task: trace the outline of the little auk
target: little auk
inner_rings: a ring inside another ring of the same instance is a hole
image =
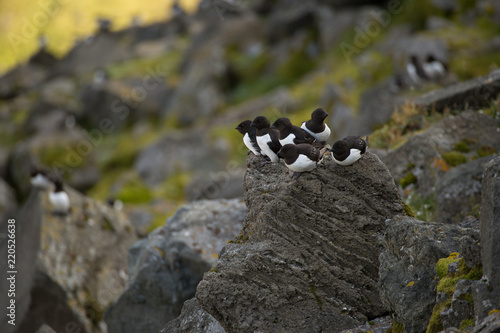
[[[344,166],[351,165],[361,158],[362,154],[364,154],[366,150],[367,145],[366,141],[361,138],[357,136],[349,136],[341,140],[335,142],[330,150],[333,155],[333,160],[338,164]]]
[[[425,72],[420,61],[416,55],[412,55],[410,58],[410,62],[406,65],[406,68],[408,75],[413,82],[413,83],[417,84],[421,83],[422,79],[427,79],[426,73]]]
[[[279,161],[279,158],[277,154],[281,147],[279,140],[279,132],[275,129],[270,128],[270,122],[266,117],[262,116],[258,116],[252,121],[251,126],[256,128],[256,140],[261,150],[261,153],[269,158],[271,162],[275,163]],[[265,161],[262,165],[267,164]]]
[[[430,56],[427,56],[426,60],[423,64],[423,69],[427,77],[431,80],[438,80],[442,78],[446,75],[447,70],[447,66],[441,61],[436,58],[432,55],[428,55]]]
[[[63,189],[63,185],[61,179],[57,179],[54,181],[55,189],[49,193],[49,199],[52,205],[54,214],[66,215],[70,209],[70,200],[68,195]]]
[[[312,145],[308,144],[300,144],[296,145],[292,144],[287,144],[282,147],[278,154],[279,157],[283,158],[286,165],[290,170],[294,171],[292,178],[298,179],[302,172],[306,172],[314,170],[317,166],[317,163],[320,162],[326,149],[326,148],[321,149],[317,148]]]
[[[311,119],[302,123],[301,127],[313,136],[318,142],[325,143],[328,139],[331,133],[331,131],[327,124],[323,122],[328,115],[328,114],[323,108],[318,108],[311,113]]]
[[[35,188],[43,190],[47,190],[51,188],[53,183],[52,182],[45,171],[35,167],[31,170],[30,177],[31,175],[30,181],[31,185]]]
[[[279,141],[282,146],[289,144],[314,143],[315,139],[310,133],[299,127],[292,124],[289,118],[284,117],[277,119],[271,127],[277,129],[279,132]]]
[[[250,126],[252,122],[251,120],[246,120],[242,122],[234,129],[238,130],[239,133],[243,134],[243,141],[247,148],[251,151],[257,156],[261,155],[261,150],[256,140],[256,128],[251,126]]]

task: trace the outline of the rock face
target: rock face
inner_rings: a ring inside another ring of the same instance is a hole
[[[229,332],[280,331],[300,332],[339,331],[378,316],[385,312],[379,297],[378,280],[378,256],[381,250],[379,239],[385,228],[384,220],[403,213],[402,203],[389,172],[376,155],[367,152],[360,161],[349,167],[338,166],[332,161],[326,161],[311,173],[305,173],[297,181],[291,180],[289,170],[283,164],[274,164],[259,168],[261,160],[250,154],[244,185],[246,191],[245,198],[249,211],[245,225],[240,235],[226,246],[216,267],[206,274],[198,286],[196,296],[202,307],[207,311]]]
[[[493,156],[486,156],[458,166],[447,171],[438,181],[436,185],[436,220],[445,223],[456,223],[475,210],[479,207],[481,200],[481,182],[483,175],[483,170],[484,166]]]
[[[233,238],[241,229],[246,213],[246,206],[239,200],[230,200],[210,201],[206,200],[193,203],[180,208],[175,215],[168,219],[164,227],[157,229],[145,239],[139,241],[130,248],[128,261],[129,273],[128,287],[121,296],[104,314],[109,333],[158,332],[166,323],[179,315],[184,301],[193,297],[198,283],[206,271],[216,263],[218,253],[228,240]]]
[[[201,308],[195,297],[185,302],[183,306],[181,315],[167,324],[160,333],[225,333],[225,331],[221,325],[207,312]]]
[[[498,241],[500,234],[500,216],[499,212],[500,206],[500,157],[497,157],[486,164],[483,180],[483,192],[480,215],[480,225],[482,252],[483,274],[483,279],[476,283],[473,294],[475,305],[475,318],[477,322],[486,317],[491,310],[496,309],[500,309],[500,270],[498,266],[500,259],[500,245]]]
[[[486,115],[471,111],[465,111],[459,115],[446,118],[442,121],[432,126],[422,134],[415,135],[405,144],[389,153],[384,160],[394,179],[398,180],[405,176],[407,171],[413,172],[417,178],[417,190],[421,195],[426,196],[430,195],[436,183],[436,179],[443,175],[450,167],[443,163],[443,158],[442,153],[451,151],[457,143],[463,140],[472,139],[474,140],[469,154],[474,154],[482,143],[490,143],[496,150],[500,150],[500,133],[497,132],[497,127],[495,121],[490,117]],[[408,164],[413,166],[408,171]]]
[[[31,300],[31,291],[36,271],[36,265],[33,264],[36,260],[40,247],[40,238],[41,222],[43,214],[40,200],[36,192],[32,192],[25,207],[14,216],[10,215],[0,221],[0,225],[2,232],[7,232],[8,219],[16,218],[15,229],[15,269],[17,272],[15,296],[16,306],[16,326],[8,324],[7,321],[13,319],[4,315],[0,320],[0,331],[8,333],[15,332],[22,319],[28,311]],[[7,265],[8,245],[8,241],[7,234],[2,234],[0,241],[0,253],[4,259],[0,261],[0,267],[4,273],[9,270]],[[7,297],[10,284],[6,277],[0,280],[0,290],[4,296],[0,298],[0,304],[5,310],[9,304],[10,298]]]
[[[100,323],[104,309],[119,296],[126,283],[126,257],[127,249],[135,242],[137,238],[130,223],[125,216],[106,205],[88,198],[70,188],[66,188],[71,200],[71,213],[64,217],[54,216],[46,193],[42,193],[42,200],[46,214],[41,226],[39,261],[41,270],[45,273],[65,291],[68,296],[67,302],[80,321],[84,323],[87,332],[93,332]]]
[[[451,109],[463,110],[470,109],[480,109],[489,106],[492,99],[495,100],[500,93],[500,70],[495,70],[489,74],[481,77],[475,78],[471,80],[451,85],[442,89],[434,90],[415,99],[414,102],[416,106],[427,109],[433,109],[440,112],[444,111],[446,108]]]
[[[380,283],[381,299],[388,309],[395,312],[395,320],[403,324],[406,332],[425,332],[436,300],[436,287],[438,283],[436,268],[436,264],[439,259],[448,257],[452,252],[468,253],[463,247],[465,237],[479,240],[478,230],[439,223],[426,223],[413,218],[405,217],[387,221],[387,227],[383,242],[385,250],[380,254]]]

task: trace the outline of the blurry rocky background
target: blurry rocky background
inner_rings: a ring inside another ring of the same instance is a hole
[[[5,272],[7,218],[17,218],[17,326],[7,324],[8,317],[1,315],[0,332],[253,332],[273,323],[277,331],[300,327],[325,332],[380,330],[415,332],[467,329],[486,332],[499,323],[499,286],[487,279],[498,275],[498,165],[500,145],[500,4],[493,0],[464,1],[290,0],[206,0],[140,8],[142,13],[121,16],[112,1],[101,12],[60,1],[42,2],[20,17],[10,17],[1,36],[3,73],[0,79],[0,269]],[[262,173],[247,171],[247,151],[235,126],[243,120],[266,114],[272,121],[285,115],[298,125],[318,106],[329,112],[330,143],[347,135],[369,135],[370,156],[363,165],[373,171],[362,179],[353,172],[364,173],[358,165],[352,173],[329,166],[335,177],[302,176],[294,191],[283,166],[264,167]],[[46,191],[36,191],[29,186],[30,167],[41,166],[64,178],[73,205],[70,215],[53,216]],[[324,220],[339,226],[356,226],[351,233],[353,243],[344,243],[334,228],[315,230],[314,222]],[[419,67],[428,66],[436,58],[448,69],[444,74],[424,75]],[[1,310],[8,306],[2,278]],[[355,258],[335,265],[343,253]],[[291,243],[304,249],[296,253],[288,250]],[[354,196],[343,192],[347,188],[361,190]],[[93,11],[91,30],[85,10]],[[279,218],[279,209],[293,211]],[[317,203],[326,195],[326,207]],[[20,24],[7,26],[13,19]]]

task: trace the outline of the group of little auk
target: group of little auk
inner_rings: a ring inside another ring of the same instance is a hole
[[[297,179],[302,173],[314,170],[322,160],[325,153],[330,150],[334,162],[342,166],[351,165],[360,159],[366,150],[367,142],[359,136],[349,136],[337,141],[328,149],[326,141],[330,138],[331,130],[324,121],[329,114],[323,109],[319,108],[313,111],[309,120],[302,122],[300,127],[293,125],[289,118],[283,117],[278,119],[271,125],[270,121],[264,116],[257,116],[253,121],[247,120],[240,123],[236,128],[243,136],[243,141],[247,148],[257,156],[263,155],[266,159],[260,166],[270,163],[277,163],[282,158],[286,166],[293,171],[292,178]]]
[[[289,119],[285,117],[279,118],[271,125],[269,120],[263,116],[257,116],[253,121],[247,120],[240,123],[236,128],[243,136],[243,141],[247,148],[257,156],[264,156],[265,160],[260,166],[270,163],[278,163],[281,157],[287,167],[294,172],[292,178],[297,179],[302,173],[314,170],[323,159],[325,153],[330,150],[334,162],[342,166],[351,165],[360,159],[366,150],[367,142],[359,136],[349,136],[335,142],[330,149],[326,144],[332,132],[324,121],[328,114],[321,107],[312,112],[311,119],[304,121],[300,127],[293,125]],[[40,168],[32,168],[30,182],[34,188],[41,190],[50,190],[49,198],[55,215],[67,215],[70,210],[70,198],[63,188],[63,184],[60,178],[52,176]],[[117,206],[114,202],[110,200],[109,205]]]

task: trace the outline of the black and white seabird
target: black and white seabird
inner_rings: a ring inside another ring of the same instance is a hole
[[[421,83],[422,80],[426,80],[427,76],[424,70],[420,60],[416,55],[412,55],[410,58],[410,62],[407,64],[406,68],[408,75],[413,82],[413,83],[417,84]]]
[[[31,175],[30,181],[31,185],[36,188],[39,189],[43,190],[47,190],[51,188],[53,184],[50,178],[45,171],[35,167],[31,170],[30,177]]]
[[[335,142],[330,150],[333,156],[333,160],[338,164],[344,166],[351,165],[361,158],[362,154],[364,154],[366,150],[367,145],[366,141],[361,138],[357,136],[349,136],[341,140]]]
[[[108,198],[106,201],[109,206],[112,207],[117,210],[122,210],[124,205],[123,206],[123,202],[120,199]]]
[[[303,129],[297,126],[293,125],[289,119],[285,117],[277,119],[271,127],[272,128],[276,128],[279,132],[279,141],[282,146],[289,144],[297,144],[306,143],[310,144],[314,142],[315,138],[309,133]]]
[[[292,178],[296,179],[300,176],[302,172],[306,172],[314,170],[317,166],[317,163],[321,160],[322,156],[322,152],[317,148],[309,144],[304,143],[295,145],[293,144],[287,144],[282,147],[278,153],[279,157],[283,158],[286,165],[290,170],[294,171]]]
[[[447,67],[445,63],[439,60],[433,55],[428,55],[425,62],[422,64],[423,70],[429,80],[438,80],[442,78],[446,75],[447,71]]]
[[[250,126],[252,122],[251,120],[246,120],[242,122],[235,128],[240,133],[244,135],[243,137],[243,141],[247,148],[251,151],[257,156],[261,155],[261,150],[256,140],[256,128],[251,126]]]
[[[251,126],[256,128],[256,140],[261,150],[261,153],[269,158],[271,162],[275,163],[279,161],[279,156],[278,158],[277,152],[281,149],[281,145],[279,141],[279,132],[275,129],[270,128],[270,122],[266,117],[262,116],[258,116],[252,121]]]
[[[302,128],[309,133],[319,142],[323,143],[327,141],[331,133],[331,131],[327,124],[323,122],[328,115],[328,114],[323,108],[318,108],[311,113],[311,119],[302,123],[301,128]]]
[[[57,179],[54,181],[55,189],[49,193],[49,199],[52,205],[54,214],[66,215],[70,209],[70,200],[68,195],[63,189],[63,185],[61,179]]]

